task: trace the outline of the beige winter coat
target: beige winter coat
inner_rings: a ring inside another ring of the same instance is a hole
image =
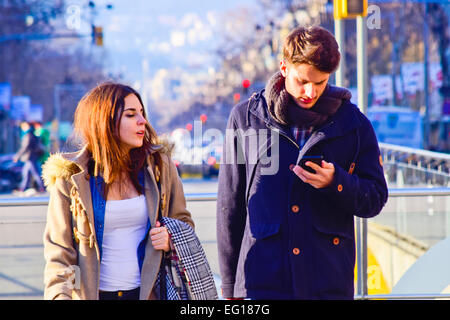
[[[46,262],[44,276],[45,288],[44,299],[84,299],[93,300],[98,299],[100,266],[99,249],[95,233],[94,218],[87,166],[88,160],[88,152],[84,149],[79,152],[52,155],[43,167],[43,175],[44,181],[50,194],[46,226],[44,234],[44,254]],[[151,164],[145,177],[145,195],[147,203],[148,213],[152,227],[156,224],[160,198],[163,216],[179,219],[194,226],[190,213],[186,209],[186,203],[181,182],[167,148],[162,148],[160,152],[164,163],[160,178],[161,184],[161,194],[160,196]],[[161,262],[162,251],[154,249],[149,242],[146,247],[141,276],[140,299],[152,299],[152,291]],[[147,162],[150,164],[150,156]]]

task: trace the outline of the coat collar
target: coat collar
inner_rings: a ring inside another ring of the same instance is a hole
[[[338,110],[322,127],[314,129],[317,131],[322,131],[325,135],[327,139],[341,136],[353,130],[361,125],[361,122],[358,117],[359,109],[349,101],[345,100],[344,102]],[[265,123],[267,127],[277,129],[282,133],[290,137],[292,136],[292,134],[289,126],[283,125],[275,121],[269,114],[266,100],[264,94],[265,89],[250,98],[247,110],[247,118],[251,114]]]
[[[149,157],[147,160],[148,165],[146,170],[148,174],[145,175],[145,184],[144,182],[145,189],[145,193],[148,211],[150,220],[152,227],[155,226],[158,216],[159,202],[160,194],[159,190],[154,173],[152,169],[152,164]],[[163,180],[161,177],[161,189],[162,187]]]
[[[72,158],[70,153],[66,157],[77,164],[80,169],[80,172],[73,174],[71,178],[74,185],[77,188],[80,195],[80,199],[85,199],[83,205],[88,213],[88,217],[90,221],[94,222],[94,217],[93,212],[92,201],[89,183],[88,165],[89,157],[89,153],[85,147],[80,151],[73,154]],[[152,226],[156,223],[159,198],[160,197],[155,176],[152,169],[152,163],[149,156],[147,159],[147,166],[146,170],[148,174],[145,174],[145,179],[144,188],[149,216]],[[161,177],[161,183],[164,184],[164,179]],[[158,146],[156,150],[160,150],[162,147]]]
[[[79,200],[85,209],[89,221],[94,227],[94,217],[91,192],[89,182],[90,176],[88,172],[88,164],[90,157],[86,145],[80,151],[69,153],[65,153],[51,156],[59,159],[53,159],[53,165],[48,165],[43,175],[44,175],[48,185],[51,185],[56,176],[64,176],[71,181],[79,195]],[[152,168],[151,155],[147,160],[147,167],[145,177],[145,193],[149,217],[153,227],[156,223],[158,206],[160,197],[155,177]],[[159,145],[155,147],[155,152],[164,149],[164,146]],[[164,190],[165,178],[161,176],[161,185]]]
[[[292,136],[291,130],[290,130],[289,126],[280,123],[276,121],[271,117],[269,113],[266,99],[264,94],[265,90],[265,89],[255,94],[250,97],[248,106],[247,111],[247,120],[250,114],[251,114],[260,120],[264,122],[266,126],[272,129],[277,129],[281,133],[290,137]]]

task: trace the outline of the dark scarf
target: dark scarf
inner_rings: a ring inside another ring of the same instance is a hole
[[[341,105],[343,101],[351,98],[351,92],[346,89],[327,84],[323,93],[312,108],[308,109],[304,109],[297,105],[291,96],[286,90],[285,85],[285,79],[279,71],[269,79],[265,89],[265,95],[269,112],[274,120],[284,125],[303,127],[307,127],[311,126],[316,127],[325,123],[338,109]]]

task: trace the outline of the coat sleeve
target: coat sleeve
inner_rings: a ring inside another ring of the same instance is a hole
[[[170,196],[168,212],[168,217],[180,220],[190,225],[194,229],[195,225],[190,212],[187,210],[185,197],[181,180],[179,176],[176,168],[172,160],[168,156],[168,162],[170,182]]]
[[[77,265],[77,253],[73,244],[72,215],[70,209],[70,198],[67,184],[62,178],[58,178],[50,190],[50,198],[48,208],[46,225],[43,237],[45,262],[44,277],[45,288],[44,295],[44,299],[71,299],[72,295],[72,283],[71,276],[73,276],[71,266]]]
[[[387,200],[388,194],[388,190],[383,169],[381,155],[375,133],[369,121],[364,116],[364,122],[360,130],[360,146],[353,174],[349,173],[338,165],[335,165],[335,176],[330,186],[319,190],[326,193],[336,206],[345,212],[364,218],[369,218],[375,216],[380,213]]]
[[[229,298],[234,297],[233,293],[236,273],[240,250],[246,222],[246,203],[245,199],[246,189],[246,171],[245,164],[239,163],[239,152],[241,152],[241,146],[237,137],[228,133],[236,132],[237,127],[233,111],[228,121],[227,128],[227,133],[224,141],[223,154],[219,172],[218,187],[217,212],[216,226],[219,264],[222,282],[222,294],[224,298]]]

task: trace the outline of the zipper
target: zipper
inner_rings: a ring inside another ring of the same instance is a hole
[[[314,132],[307,141],[303,147],[299,152],[298,158],[297,159],[296,164],[297,166],[302,158],[303,158],[304,154],[316,144],[325,138],[325,134],[323,132],[319,131],[318,132]]]
[[[271,130],[276,132],[286,138],[290,141],[299,149],[300,149],[299,145],[293,140],[288,136],[283,133],[278,129],[268,125],[268,126]]]

